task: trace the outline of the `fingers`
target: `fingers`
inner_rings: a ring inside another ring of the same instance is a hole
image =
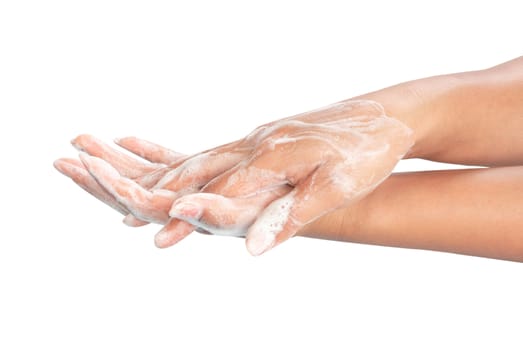
[[[229,236],[244,237],[248,228],[267,205],[277,198],[289,192],[290,188],[284,186],[261,193],[255,196],[243,198],[228,198],[217,194],[207,193],[199,193],[187,195],[180,198],[175,201],[172,208],[169,213],[170,216],[190,223],[199,229],[212,234]]]
[[[161,248],[172,246],[184,238],[196,229],[210,234],[244,237],[248,227],[267,204],[284,194],[289,192],[289,187],[284,186],[250,198],[227,198],[217,194],[201,193],[187,195],[176,200],[170,212],[171,219],[155,237],[155,244]]]
[[[233,167],[246,156],[248,150],[233,150],[229,151],[211,151],[199,154],[186,160],[180,165],[168,172],[153,188],[161,188],[177,192],[190,193],[198,190],[216,176]]]
[[[296,139],[292,138],[269,140],[258,147],[254,156],[250,159],[239,164],[235,167],[210,181],[202,190],[206,192],[219,193],[228,197],[239,197],[253,195],[268,188],[274,188],[286,184],[295,185],[310,174],[323,162],[327,161],[329,154],[315,139],[309,138]]]
[[[152,142],[134,137],[123,137],[125,138],[116,139],[115,143],[127,150],[153,163],[158,163],[168,165],[186,156],[184,154],[178,153]]]
[[[339,188],[335,174],[329,168],[321,168],[316,171],[300,184],[295,187],[293,191],[271,203],[262,213],[249,229],[247,233],[246,245],[249,252],[256,256],[265,252],[295,235],[302,227],[323,215],[342,206],[346,199],[344,191]]]
[[[131,178],[135,178],[151,172],[164,166],[159,164],[151,164],[145,163],[114,149],[93,136],[84,134],[77,137],[71,141],[74,147],[92,156],[98,157],[104,160],[110,164],[123,176]]]
[[[124,206],[117,202],[115,198],[108,192],[100,186],[84,167],[82,163],[75,159],[57,159],[54,163],[55,168],[60,172],[71,179],[83,189],[95,197],[119,212],[125,215],[129,213],[129,212]]]
[[[154,187],[171,169],[168,167],[163,167],[146,174],[134,179],[139,185],[145,188],[150,189]]]
[[[112,195],[119,203],[123,205],[137,218],[143,221],[162,223],[166,223],[168,219],[168,212],[176,195],[175,193],[165,190],[158,190],[148,191],[133,181],[120,175],[118,171],[107,162],[100,158],[89,156],[84,154],[80,154],[81,160],[89,172],[104,189]]]
[[[166,248],[171,246],[177,243],[190,234],[194,230],[194,226],[187,222],[173,218],[155,235],[155,245],[159,248]]]

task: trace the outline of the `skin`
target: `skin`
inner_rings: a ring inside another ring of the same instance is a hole
[[[254,255],[259,255],[293,236],[307,224],[330,212],[349,205],[371,191],[389,175],[395,165],[412,146],[412,130],[397,120],[386,116],[382,106],[374,101],[362,100],[341,102],[312,111],[261,126],[241,140],[176,161],[167,167],[158,167],[154,164],[135,164],[136,160],[124,157],[91,136],[83,135],[72,141],[75,146],[91,155],[81,155],[80,159],[88,172],[105,191],[139,220],[165,224],[154,240],[159,247],[170,246],[189,234],[196,228],[208,228],[196,215],[205,209],[191,211],[192,216],[184,215],[189,211],[179,212],[173,209],[180,206],[177,200],[187,200],[186,195],[199,192],[224,196],[237,199],[247,198],[261,209],[242,223],[249,226],[232,228],[245,234],[248,250]],[[222,231],[223,223],[215,223],[213,231]],[[279,206],[289,207],[284,216]],[[143,181],[154,177],[157,182]],[[187,221],[193,223],[195,227],[186,225]],[[207,201],[207,205],[218,205]]]
[[[323,217],[301,231],[299,235],[324,239],[380,245],[441,251],[523,262],[523,166],[484,169],[443,171],[394,174],[372,193],[364,198],[355,205]]]
[[[415,144],[405,158],[419,158],[448,163],[489,166],[523,165],[523,138],[521,134],[523,126],[523,56],[489,69],[431,77],[404,83],[357,97],[374,100],[382,104],[387,114],[407,124],[415,133]]]
[[[315,172],[343,162],[345,158],[332,158],[330,163],[314,166],[314,151],[321,143],[310,148],[307,142],[274,145],[275,136],[286,139],[304,128],[315,131],[323,123],[351,119],[348,111],[333,114],[332,108],[314,111],[262,126],[244,139],[192,157],[185,157],[143,140],[128,138],[119,144],[153,162],[139,164],[91,137],[83,135],[72,143],[92,156],[81,156],[82,164],[66,160],[56,161],[55,166],[89,192],[114,207],[133,214],[125,219],[128,224],[139,225],[148,221],[167,223],[156,237],[156,244],[161,247],[172,245],[192,231],[199,220],[208,228],[222,228],[236,218],[234,208],[248,207],[255,208],[251,217],[242,216],[249,251],[257,256],[297,233],[323,238],[448,251],[520,261],[522,236],[517,231],[521,226],[521,188],[516,181],[521,182],[521,167],[392,176],[369,195],[364,197],[387,176],[396,160],[408,150],[406,157],[416,157],[440,161],[491,166],[523,164],[522,112],[523,107],[523,57],[487,70],[427,78],[394,86],[356,98],[376,101],[384,107],[385,113],[411,128],[412,133],[398,134],[394,123],[382,132],[370,134],[374,148],[382,144],[398,148],[383,159],[376,159],[367,166],[360,162],[348,169],[345,183],[374,176],[380,167],[384,167],[383,174],[365,190],[335,199],[344,187],[330,180],[316,189],[309,181],[312,173],[301,165],[311,163]],[[260,220],[267,217],[272,205],[291,193],[295,196],[306,183],[306,190],[298,202],[289,202],[292,220],[284,221],[270,242],[253,234]],[[336,136],[322,128],[320,135],[328,140],[327,146],[337,139],[350,140],[350,136]],[[503,216],[504,225],[482,223],[493,212]],[[251,176],[260,168],[271,171],[276,176]],[[380,115],[366,109],[363,115],[380,120]],[[230,212],[216,213],[216,207],[232,208]],[[346,149],[366,149],[347,145],[339,144]],[[500,242],[493,242],[502,234],[505,239]],[[345,130],[352,130],[352,125],[344,124]],[[205,198],[198,197],[197,192],[205,192]],[[327,153],[320,153],[317,159],[323,159]],[[205,157],[204,168],[199,158]]]

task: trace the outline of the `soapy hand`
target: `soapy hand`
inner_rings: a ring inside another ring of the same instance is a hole
[[[95,162],[107,162],[109,171],[119,173],[118,177],[127,183],[135,182],[138,188],[150,189],[170,169],[166,166],[184,158],[183,155],[151,142],[133,137],[122,138],[114,141],[121,147],[143,158],[146,162],[139,160],[112,148],[98,139],[90,135],[81,135],[70,141],[76,149],[91,156]],[[82,188],[95,197],[126,216],[123,222],[130,226],[140,226],[148,223],[148,221],[138,220],[128,209],[133,205],[126,205],[120,202],[118,198],[97,182],[96,178],[91,175],[80,160],[68,158],[62,158],[55,161],[54,165],[56,169],[71,179]],[[162,210],[153,210],[160,205],[161,197],[150,201],[153,218],[162,217]],[[163,221],[167,220],[168,206],[163,212]],[[82,154],[80,159],[86,159],[87,155]],[[151,217],[149,221],[155,221]]]
[[[171,217],[185,221],[209,231],[222,231],[224,227],[235,235],[246,235],[248,250],[254,255],[259,255],[293,236],[304,226],[329,212],[349,205],[370,192],[389,175],[396,163],[402,158],[412,145],[413,139],[412,131],[398,120],[386,116],[381,105],[371,101],[344,101],[313,111],[264,125],[233,146],[244,154],[243,159],[230,169],[213,179],[201,189],[202,193],[183,196],[175,201],[169,213]],[[157,236],[157,241],[171,242],[186,234],[179,226],[177,219],[169,223]],[[260,204],[260,196],[264,196],[263,204],[254,210],[242,211],[244,201]],[[234,212],[242,220],[230,220]],[[214,152],[221,154],[222,150],[218,148]],[[178,237],[173,240],[168,237]]]
[[[154,162],[142,163],[111,149],[93,138],[85,136],[75,139],[76,146],[90,154],[81,156],[82,163],[71,160],[58,161],[57,167],[97,197],[124,213],[131,213],[126,222],[137,225],[148,221],[167,224],[156,236],[156,244],[161,247],[170,246],[189,234],[196,226],[200,231],[247,237],[247,247],[252,254],[259,255],[297,233],[303,226],[332,211],[350,204],[368,193],[387,177],[412,144],[412,132],[402,123],[385,115],[381,105],[371,101],[344,101],[313,111],[264,125],[258,128],[244,139],[191,157],[184,157],[153,144],[131,138],[120,141],[121,146]],[[150,154],[169,154],[167,158],[159,157],[153,158]],[[74,167],[76,171],[63,171],[66,164]],[[150,147],[162,150],[151,153]],[[87,170],[93,177],[87,176]]]
[[[128,137],[115,140],[118,145],[146,160],[146,162],[141,161],[111,147],[93,136],[85,134],[77,137],[71,141],[72,145],[81,152],[80,159],[60,158],[54,164],[57,170],[71,179],[82,188],[101,201],[125,215],[124,223],[130,226],[140,226],[153,222],[164,224],[169,220],[169,211],[175,198],[199,190],[201,186],[197,186],[197,179],[188,175],[202,170],[202,160],[212,158],[210,151],[193,157],[188,157],[151,142],[134,137]],[[247,200],[238,200],[233,208],[231,200],[225,200],[219,203],[220,207],[214,212],[220,212],[220,218],[224,217],[224,209],[230,220],[229,225],[222,219],[219,224],[215,222],[213,227],[209,226],[207,231],[203,228],[204,224],[200,221],[197,231],[216,234],[241,236],[239,229],[246,220],[252,221],[269,201],[289,190],[284,187]],[[187,223],[171,219],[170,226],[174,226],[182,233],[177,240],[184,237],[195,229],[190,223],[190,218]],[[164,247],[172,245],[176,236],[171,233],[168,240],[157,240],[157,246]],[[177,192],[158,187],[168,179],[178,179],[167,188],[180,188]],[[207,165],[216,165],[216,162],[209,161]],[[211,218],[209,222],[213,222],[211,209]]]

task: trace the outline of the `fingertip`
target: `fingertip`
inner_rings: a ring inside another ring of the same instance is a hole
[[[129,145],[136,141],[136,137],[130,136],[126,136],[124,137],[114,138],[113,142],[120,146],[127,149],[128,146],[129,148]]]
[[[274,247],[275,243],[275,236],[266,233],[262,233],[254,234],[252,233],[247,236],[246,242],[245,240],[247,251],[253,256],[259,256],[266,252]]]
[[[133,215],[131,214],[127,214],[122,221],[124,224],[130,227],[139,227],[144,226],[148,224],[148,222],[141,220],[137,218]]]
[[[247,234],[246,245],[248,250],[252,255],[257,256],[262,254],[271,249],[291,236],[290,231],[294,224],[290,216],[292,208],[295,205],[294,192],[289,192],[288,194],[275,200],[265,208],[261,215],[257,219],[255,223],[251,226]]]
[[[182,218],[189,218],[197,220],[202,216],[204,210],[202,206],[196,203],[180,201],[172,207],[169,213],[169,217]]]
[[[72,146],[76,149],[80,151],[83,151],[79,145],[79,144],[78,140],[80,136],[76,136],[78,137],[72,138],[70,142]]]
[[[74,148],[75,148],[80,151],[85,151],[85,149],[84,145],[89,138],[92,138],[92,136],[88,134],[80,134],[71,140],[70,142]]]
[[[54,168],[62,174],[68,177],[72,178],[74,175],[79,173],[83,169],[82,165],[79,161],[72,159],[65,158],[56,159],[53,163]]]
[[[154,243],[157,247],[162,249],[172,246],[180,241],[193,231],[194,227],[190,224],[186,222],[173,219],[168,223],[155,235],[154,239]]]
[[[170,243],[169,245],[169,240],[170,236],[169,232],[168,232],[163,229],[157,233],[154,238],[154,243],[157,248],[163,249],[168,247],[172,245]]]
[[[60,173],[64,174],[64,169],[65,161],[64,163],[63,159],[58,159],[53,162],[53,164],[54,168],[60,172]]]

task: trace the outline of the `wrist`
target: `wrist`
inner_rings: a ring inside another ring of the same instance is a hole
[[[404,123],[413,131],[414,144],[404,158],[429,158],[433,154],[438,153],[441,147],[445,147],[446,134],[451,124],[453,106],[450,102],[451,98],[464,84],[464,80],[462,74],[437,76],[403,83],[357,97],[357,99],[367,99],[376,101],[383,106],[387,115]]]

